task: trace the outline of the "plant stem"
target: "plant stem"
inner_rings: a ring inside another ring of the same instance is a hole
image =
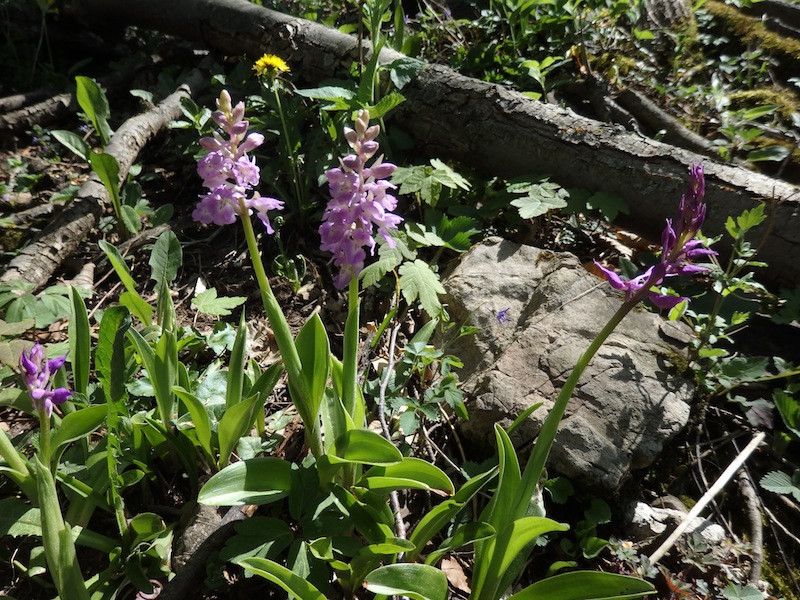
[[[530,458],[523,473],[520,485],[520,491],[517,501],[514,518],[519,518],[525,516],[531,503],[531,499],[536,491],[559,426],[569,401],[582,374],[598,350],[618,325],[640,300],[642,296],[635,296],[629,300],[624,302],[599,333],[580,357],[545,420],[541,428]],[[642,287],[646,292],[650,285],[646,285]]]
[[[318,458],[324,454],[321,432],[316,414],[310,414],[308,399],[309,395],[303,375],[302,364],[292,334],[282,310],[270,286],[263,264],[251,220],[244,201],[240,199],[240,215],[252,263],[262,298],[262,302],[284,363],[293,400],[304,422],[307,442],[313,454]]]
[[[9,467],[20,475],[20,481],[17,482],[30,501],[35,504],[37,503],[37,494],[35,482],[32,477],[26,461],[22,458],[5,432],[0,427],[0,454],[5,460]]]
[[[299,215],[302,222],[305,209],[305,201],[300,184],[299,169],[298,169],[296,156],[291,147],[289,136],[289,132],[278,88],[277,80],[272,80],[271,85],[275,98],[281,123],[284,142],[287,157],[289,160],[295,196],[298,204]]]
[[[344,406],[351,418],[356,419],[357,398],[358,337],[359,315],[360,310],[359,289],[358,277],[353,277],[349,283],[348,292],[348,314],[345,328],[343,352],[343,383],[342,398]],[[363,424],[354,422],[355,426],[359,427]]]

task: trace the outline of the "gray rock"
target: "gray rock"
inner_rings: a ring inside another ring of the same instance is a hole
[[[664,534],[669,535],[685,518],[688,512],[672,508],[663,508],[651,506],[643,502],[636,502],[629,509],[629,533],[633,539],[638,541],[649,540]],[[698,534],[703,541],[710,546],[719,546],[725,541],[727,537],[724,529],[719,525],[707,519],[700,517],[694,517],[685,531],[684,535]]]
[[[458,340],[449,350],[465,362],[460,376],[471,399],[468,405],[470,420],[462,424],[464,437],[480,445],[494,444],[493,423],[508,425],[532,403],[544,403],[511,437],[518,444],[533,439],[580,355],[619,307],[622,299],[604,282],[587,272],[574,255],[548,251],[493,238],[466,253],[460,264],[445,281],[448,309],[454,321],[479,325],[480,333]],[[580,486],[615,490],[632,470],[649,466],[667,442],[684,427],[688,419],[692,385],[675,373],[670,364],[684,361],[685,350],[675,344],[680,328],[671,323],[666,329],[660,316],[638,309],[630,313],[600,349],[584,373],[569,406],[550,457],[550,465]],[[508,321],[502,325],[492,312],[508,308]],[[660,337],[662,327],[668,334]]]

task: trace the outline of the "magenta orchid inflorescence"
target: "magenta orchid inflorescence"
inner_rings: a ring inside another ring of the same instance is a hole
[[[56,371],[64,365],[67,355],[45,361],[44,350],[37,341],[29,352],[22,351],[20,359],[20,365],[24,382],[33,403],[34,408],[38,411],[44,410],[49,418],[52,414],[54,405],[60,405],[68,399],[74,393],[66,388],[52,389],[52,378]]]
[[[615,272],[595,261],[596,266],[603,272],[612,287],[626,292],[626,301],[637,302],[646,298],[659,308],[669,309],[684,301],[685,297],[660,294],[652,289],[661,284],[666,277],[677,275],[689,275],[707,272],[709,268],[699,265],[691,264],[691,260],[717,254],[716,252],[706,247],[703,242],[695,238],[705,218],[706,208],[704,201],[704,173],[702,164],[692,164],[690,170],[690,186],[682,196],[676,218],[666,220],[666,226],[662,235],[662,250],[659,262],[649,268],[642,274],[630,280],[624,280]]]
[[[331,197],[323,216],[320,229],[321,249],[333,253],[333,263],[339,268],[339,272],[334,278],[334,285],[340,289],[346,287],[353,277],[357,277],[363,268],[366,257],[365,246],[373,255],[376,243],[373,233],[373,226],[392,248],[396,244],[388,231],[396,229],[403,219],[391,212],[396,208],[397,199],[387,192],[397,186],[385,180],[397,169],[395,165],[383,161],[380,155],[369,168],[366,163],[377,153],[379,145],[375,140],[380,130],[378,125],[369,126],[369,112],[361,109],[355,121],[355,129],[345,128],[344,133],[347,142],[354,152],[340,159],[340,166],[329,170],[326,175],[329,185]]]
[[[221,130],[213,132],[213,137],[203,137],[200,141],[201,146],[210,151],[198,161],[197,171],[209,193],[202,196],[191,216],[200,223],[223,225],[234,223],[237,216],[241,216],[242,204],[249,211],[255,211],[269,233],[273,233],[267,211],[283,209],[283,202],[274,198],[262,197],[257,191],[248,196],[260,182],[260,171],[253,157],[246,154],[264,143],[264,136],[259,133],[248,133],[249,123],[244,119],[245,107],[243,101],[233,105],[228,91],[223,89],[217,102],[218,110],[212,113],[211,117]]]

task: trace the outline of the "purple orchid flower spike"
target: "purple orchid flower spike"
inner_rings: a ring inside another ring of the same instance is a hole
[[[369,126],[369,112],[362,109],[356,118],[355,129],[345,128],[344,136],[354,153],[340,159],[340,166],[326,172],[331,198],[323,215],[320,228],[321,250],[333,253],[333,262],[340,270],[334,278],[334,285],[341,290],[363,270],[367,247],[373,255],[376,243],[373,231],[382,236],[391,248],[396,244],[388,231],[395,230],[403,219],[391,212],[397,207],[397,199],[388,192],[397,187],[384,179],[393,173],[397,166],[382,160],[382,156],[374,160],[371,167],[366,167],[367,163],[377,153],[379,146],[375,139],[380,131],[378,125]]]
[[[38,411],[44,411],[49,418],[52,414],[53,406],[62,404],[74,393],[66,388],[52,389],[52,377],[58,369],[62,367],[66,360],[66,355],[45,361],[43,347],[37,341],[28,353],[23,350],[20,357],[20,365],[24,382],[33,403],[34,408]]]
[[[707,272],[709,268],[694,264],[689,261],[717,254],[716,252],[706,247],[702,241],[695,239],[705,218],[706,212],[706,205],[704,201],[704,171],[701,164],[692,164],[690,170],[690,180],[688,189],[681,197],[678,214],[674,219],[667,219],[662,238],[662,250],[659,262],[631,280],[625,280],[616,273],[595,261],[595,265],[600,269],[609,283],[613,288],[625,291],[626,301],[634,303],[646,298],[659,308],[668,310],[688,298],[663,294],[652,289],[658,286],[668,277],[678,275],[693,275]]]
[[[260,182],[260,171],[254,158],[246,154],[264,143],[263,134],[252,132],[248,133],[249,123],[244,119],[245,107],[242,101],[233,106],[228,90],[223,90],[217,102],[218,110],[212,113],[212,119],[219,128],[211,137],[202,137],[199,144],[210,152],[198,161],[197,172],[209,192],[201,197],[192,215],[195,220],[203,224],[227,225],[234,223],[237,217],[241,216],[243,206],[248,213],[255,212],[264,225],[267,233],[273,233],[267,211],[283,209],[283,202],[274,198],[263,197],[257,192],[253,192]]]

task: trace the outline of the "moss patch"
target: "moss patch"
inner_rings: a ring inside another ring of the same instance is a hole
[[[800,42],[769,31],[759,19],[749,17],[740,13],[737,9],[716,0],[708,0],[702,7],[716,17],[724,21],[733,34],[745,44],[759,47],[773,54],[779,54],[800,64]]]

